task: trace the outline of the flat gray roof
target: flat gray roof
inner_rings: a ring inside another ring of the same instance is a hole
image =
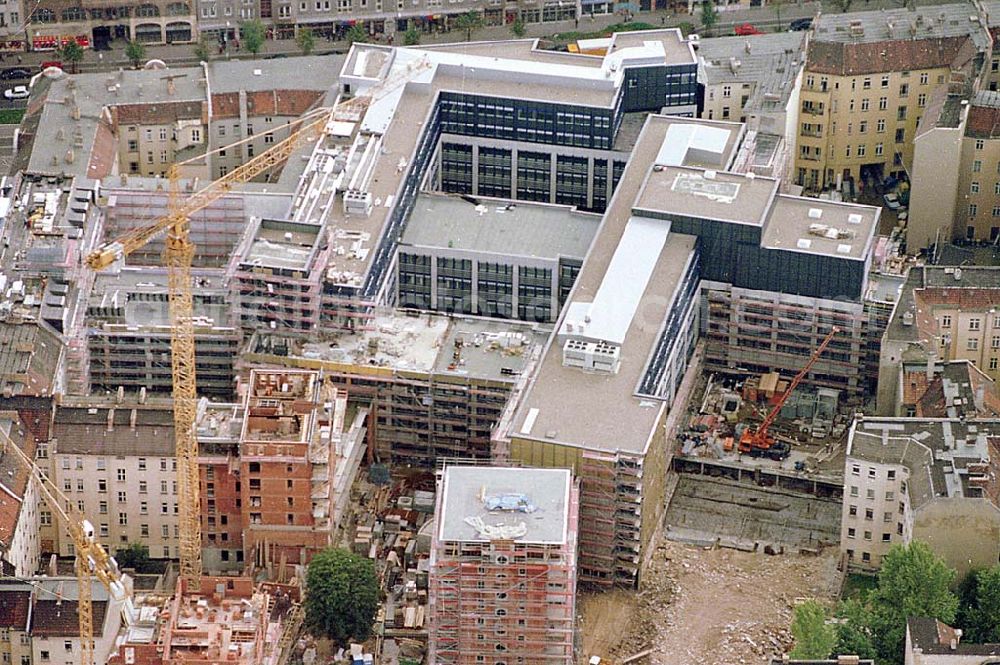
[[[565,257],[583,259],[600,223],[601,215],[579,212],[568,206],[525,203],[482,198],[479,207],[457,196],[421,194],[416,201],[400,244],[406,246],[444,248],[509,256],[554,259]]]
[[[537,440],[609,452],[643,453],[655,433],[654,428],[667,404],[635,394],[659,334],[671,300],[696,243],[694,236],[669,234],[640,299],[621,348],[621,367],[617,374],[586,373],[578,368],[562,366],[562,339],[555,335],[550,341],[535,376],[526,389],[508,433],[512,438]],[[641,175],[650,171],[668,129],[675,120],[659,116],[649,116],[572,292],[571,302],[592,302],[601,286],[631,217],[631,207],[643,183]],[[530,429],[524,426],[529,413],[534,413]],[[560,317],[560,329],[568,311],[568,306]]]
[[[750,100],[743,106],[746,112],[773,107],[783,109],[794,87],[794,83],[805,59],[806,32],[798,31],[746,36],[709,38],[701,40],[698,53],[705,80],[708,85],[724,83],[751,84]],[[766,103],[765,95],[773,95],[779,101]]]
[[[862,43],[895,40],[905,41],[971,35],[975,37],[979,46],[987,46],[988,35],[979,25],[976,8],[966,1],[953,3],[844,13],[823,13],[814,21],[813,40],[827,42]],[[990,17],[1000,16],[1000,2],[985,2]],[[863,34],[851,34],[850,25],[859,21],[863,26]]]
[[[569,469],[554,469],[450,466],[445,469],[441,492],[438,539],[442,541],[488,542],[493,539],[483,532],[482,527],[507,529],[517,543],[562,544],[567,542],[569,525],[570,493],[572,480]],[[487,503],[492,500],[506,500],[513,509],[488,510]]]
[[[763,247],[862,260],[866,259],[877,232],[881,208],[851,203],[841,203],[826,200],[779,195],[771,208],[762,240]]]
[[[778,181],[765,177],[751,177],[725,172],[706,172],[701,169],[665,166],[650,171],[635,203],[635,209],[640,210],[722,220],[761,226],[778,189]]]
[[[288,89],[324,91],[337,84],[340,70],[346,58],[344,54],[323,55],[247,60],[221,60],[209,62],[208,69],[212,94],[245,91],[249,92]]]

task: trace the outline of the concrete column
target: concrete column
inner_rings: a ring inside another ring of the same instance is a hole
[[[510,198],[516,200],[517,196],[517,175],[519,152],[517,148],[512,148],[511,153],[511,185]]]
[[[479,145],[475,143],[472,147],[472,186],[471,193],[474,195],[479,195],[478,169],[479,163]]]
[[[471,259],[471,311],[475,313],[479,313],[478,284],[478,261],[474,259]],[[474,163],[476,162],[475,157],[478,151],[478,148],[474,148]]]
[[[594,167],[595,161],[593,156],[588,156],[588,172],[587,185],[587,203],[588,207],[593,207],[594,187],[594,175],[595,177]]]
[[[437,257],[432,254],[431,259],[430,273],[431,277],[430,302],[428,305],[428,309],[435,309],[437,300]]]
[[[511,299],[512,309],[511,318],[516,319],[518,318],[519,295],[518,293],[519,289],[519,268],[518,264],[513,264],[512,267],[512,279],[511,277],[512,289]]]
[[[556,185],[557,163],[557,157],[555,153],[550,153],[550,169],[549,202],[553,204],[556,203]]]
[[[555,322],[559,313],[559,303],[558,299],[559,289],[559,267],[558,260],[552,264],[550,280],[551,287],[550,300],[550,309],[549,322]]]

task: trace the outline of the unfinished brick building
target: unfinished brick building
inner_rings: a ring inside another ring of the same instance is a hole
[[[252,370],[244,404],[240,445],[240,493],[244,557],[258,566],[264,567],[284,561],[288,564],[306,563],[311,553],[329,545],[333,496],[330,472],[332,462],[331,431],[341,432],[347,397],[332,391],[322,399],[318,373],[310,371],[280,370]]]
[[[429,644],[431,665],[471,665],[476,663],[543,665],[572,664],[575,612],[577,530],[579,491],[569,470],[447,466],[439,485],[437,509],[438,520],[432,542],[429,601]]]

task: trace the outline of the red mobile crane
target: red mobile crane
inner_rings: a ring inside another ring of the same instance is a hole
[[[776,446],[774,437],[769,434],[769,428],[777,417],[788,398],[822,354],[835,336],[841,331],[839,327],[833,327],[829,334],[823,340],[806,364],[792,380],[788,387],[780,397],[773,408],[768,414],[760,426],[754,431],[748,427],[742,434],[739,441],[738,449],[741,454],[750,454],[756,456],[766,455],[775,459],[785,459],[790,451],[787,445],[781,444]]]

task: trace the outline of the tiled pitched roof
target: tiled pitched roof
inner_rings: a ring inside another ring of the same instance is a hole
[[[856,75],[954,66],[967,55],[972,57],[974,50],[967,36],[917,40],[899,40],[852,44],[839,42],[813,41],[809,44],[806,71],[839,75]]]
[[[31,635],[42,637],[79,637],[79,626],[77,610],[77,601],[65,600],[60,602],[55,600],[40,600],[36,599],[32,614]],[[95,637],[99,637],[104,625],[108,602],[94,600],[92,604],[93,624]]]
[[[26,590],[22,591],[6,590],[0,591],[0,627],[21,630],[26,629],[29,612],[31,592]]]
[[[965,133],[967,137],[976,138],[996,138],[1000,137],[1000,108],[979,106],[973,105],[969,110]]]
[[[175,102],[163,102],[155,104],[127,104],[114,106],[112,112],[116,119],[118,125],[125,124],[168,124],[180,119],[202,119],[207,112],[203,108],[203,103],[199,101],[179,101]]]

